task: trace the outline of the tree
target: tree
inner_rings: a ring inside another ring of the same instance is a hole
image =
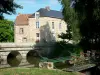
[[[81,37],[80,36],[78,25],[77,14],[74,9],[74,5],[73,7],[74,3],[75,2],[71,2],[70,0],[59,0],[59,1],[62,5],[62,13],[64,17],[65,22],[67,23],[67,27],[66,34],[64,34],[64,33],[59,36],[60,37],[65,39],[65,38],[69,40],[73,40],[73,41],[75,44],[79,42]],[[72,5],[72,3],[73,3],[73,4]]]
[[[67,25],[68,30],[67,28],[66,33],[62,33],[59,35],[57,36],[62,39],[63,39],[64,42],[67,38],[67,42],[68,44],[71,39],[72,41],[72,35],[70,29],[70,27],[69,29]]]
[[[10,14],[15,14],[16,12],[16,8],[21,8],[23,7],[19,5],[14,2],[14,0],[0,0],[0,19],[1,19],[5,18],[3,16],[4,12],[6,14],[12,15]]]
[[[17,13],[16,12],[16,8],[21,8],[23,7],[19,5],[14,2],[14,0],[2,0],[0,1],[0,42],[10,42],[14,41],[14,35],[13,28],[14,24],[13,26],[14,23],[11,21],[5,20],[1,20],[2,19],[4,19],[3,14],[8,14],[9,15]]]
[[[0,20],[0,42],[13,42],[14,40],[14,32],[13,28],[14,24],[13,26],[14,23],[11,21],[5,20]]]
[[[100,26],[100,20],[99,22],[100,18],[100,12],[99,14],[100,10],[100,0],[90,0],[92,1],[88,0],[78,0],[77,2],[76,0],[75,9],[75,10],[78,14],[78,18],[79,22],[80,32],[82,36],[81,43],[80,41],[81,46],[85,49],[90,49],[88,50],[96,49],[94,50],[100,49],[100,45],[99,47],[100,43],[100,28],[99,30]]]
[[[81,39],[80,43],[80,47],[81,45],[85,50],[90,49],[88,50],[97,49],[95,50],[100,49],[100,45],[99,47],[100,41],[100,28],[99,30],[100,26],[100,20],[99,22],[100,18],[100,12],[99,14],[100,10],[100,0],[73,0],[69,1],[71,0],[59,0],[61,3],[63,7],[63,12],[62,12],[64,16],[65,19],[64,20],[71,25],[72,31],[75,39],[76,37],[78,36],[74,34],[81,34],[81,37],[77,39],[79,40],[80,39]],[[71,2],[72,3],[71,1],[75,1],[73,3],[74,3],[74,7],[72,8],[68,8],[71,6],[67,3],[69,2],[69,3]]]
[[[76,53],[74,54],[81,52],[79,51],[83,51],[77,46],[77,43],[79,43],[81,37],[80,36],[78,25],[79,21],[78,23],[78,18],[77,14],[74,9],[74,5],[73,6],[74,3],[73,1],[73,4],[69,4],[72,2],[69,0],[59,0],[59,1],[62,5],[62,13],[64,17],[63,18],[64,20],[67,24],[67,28],[66,33],[62,33],[62,34],[58,36],[63,39],[63,41],[57,42],[56,42],[54,47],[55,47],[52,53],[52,56],[56,57],[63,56],[68,56],[66,55],[70,56],[72,52],[73,53]],[[70,44],[69,41],[73,41],[74,44]],[[66,42],[65,39],[69,40]]]

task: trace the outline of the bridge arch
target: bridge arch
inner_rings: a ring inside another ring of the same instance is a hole
[[[7,59],[7,63],[11,66],[13,67],[18,66],[21,62],[22,58],[21,54],[17,51],[12,51],[8,54]]]
[[[26,58],[28,62],[28,63],[33,64],[35,65],[33,66],[38,66],[39,62],[40,62],[40,58],[41,58],[38,51],[32,50],[31,50],[27,53]]]

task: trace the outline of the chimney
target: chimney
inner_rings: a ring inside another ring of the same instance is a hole
[[[50,7],[48,6],[46,6],[45,9],[49,11],[50,11]]]
[[[21,13],[18,13],[18,15],[21,15]]]

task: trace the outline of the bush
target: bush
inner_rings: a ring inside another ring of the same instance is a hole
[[[62,57],[66,56],[70,56],[72,53],[79,54],[82,50],[78,45],[74,45],[74,44],[67,43],[64,41],[59,41],[61,42],[56,42],[54,46],[54,50],[53,48],[52,52],[50,56],[53,58]]]

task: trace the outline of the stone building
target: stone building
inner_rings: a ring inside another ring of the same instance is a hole
[[[63,17],[61,12],[60,11],[52,10],[48,7],[44,7],[46,8],[40,8],[39,10],[32,14],[19,14],[16,18],[14,28],[15,32],[14,30],[15,38],[15,43],[26,43],[45,42],[58,41],[62,39],[58,38],[58,34],[61,34],[63,31],[65,34],[67,27],[67,26],[65,22],[63,21]]]

